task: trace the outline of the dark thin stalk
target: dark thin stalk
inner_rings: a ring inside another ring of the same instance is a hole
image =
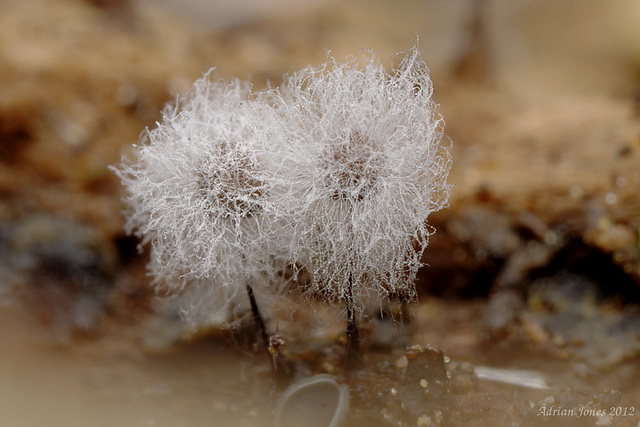
[[[269,349],[269,340],[264,321],[259,309],[256,301],[254,295],[252,287],[248,283],[246,286],[247,290],[247,294],[249,299],[254,320],[257,328],[259,332],[261,341],[264,348],[268,355],[270,354]]]
[[[254,295],[252,287],[247,283],[246,287],[248,296],[250,303],[254,321],[259,333],[262,346],[270,359],[272,364],[272,370],[274,383],[274,388],[272,391],[273,396],[275,396],[275,388],[277,384],[282,384],[286,381],[289,370],[285,360],[281,354],[279,348],[286,343],[283,338],[277,334],[270,337],[267,332],[265,324]]]
[[[355,305],[353,293],[353,282],[352,273],[349,273],[346,302],[347,308],[347,329],[346,336],[347,340],[346,347],[346,364],[347,368],[354,368],[360,365],[361,347],[360,335],[355,312]]]

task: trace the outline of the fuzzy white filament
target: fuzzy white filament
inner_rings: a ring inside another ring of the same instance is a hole
[[[128,192],[127,229],[151,243],[152,252],[149,269],[157,284],[175,292],[187,286],[181,301],[187,318],[199,322],[207,316],[220,318],[248,304],[246,288],[250,281],[257,296],[267,295],[268,274],[278,249],[271,249],[277,238],[272,233],[276,209],[269,196],[270,190],[264,180],[260,156],[256,148],[257,130],[263,121],[258,109],[254,109],[249,84],[242,82],[213,81],[210,73],[195,83],[188,94],[178,100],[176,107],[166,106],[162,119],[155,129],[145,132],[140,143],[135,148],[135,158],[122,163],[116,171]]]
[[[306,268],[312,276],[311,293],[347,302],[348,310],[363,309],[370,299],[397,297],[412,300],[415,296],[414,280],[432,229],[426,223],[429,214],[446,206],[450,191],[447,179],[451,163],[449,152],[442,143],[443,121],[432,98],[432,86],[428,71],[415,48],[405,53],[397,69],[387,73],[373,53],[366,53],[341,63],[331,58],[318,68],[307,68],[286,78],[281,88],[252,94],[249,84],[237,81],[213,81],[210,73],[196,82],[189,93],[164,110],[162,121],[155,129],[145,132],[131,160],[124,160],[116,171],[128,192],[127,229],[151,244],[152,251],[149,269],[159,285],[182,294],[186,317],[198,322],[205,316],[224,318],[238,307],[248,305],[246,286],[250,285],[259,301],[278,292],[274,273],[287,262]]]
[[[446,182],[451,163],[449,153],[441,142],[443,121],[432,98],[432,86],[427,69],[414,48],[406,53],[399,67],[388,74],[373,53],[364,53],[343,63],[330,59],[319,67],[305,69],[290,76],[275,94],[275,113],[270,138],[281,158],[269,167],[278,185],[284,189],[279,203],[284,204],[296,231],[293,258],[305,264],[313,276],[312,292],[322,294],[330,300],[343,300],[361,310],[369,298],[396,296],[413,300],[415,294],[414,281],[431,230],[425,222],[429,214],[440,209],[447,203],[450,187]]]

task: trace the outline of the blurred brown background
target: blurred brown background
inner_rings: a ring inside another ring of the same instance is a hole
[[[485,339],[497,346],[525,342],[554,361],[564,358],[579,372],[610,372],[588,378],[599,386],[625,389],[628,401],[640,401],[631,383],[640,348],[638,305],[640,293],[640,3],[636,0],[409,0],[204,1],[198,0],[0,0],[0,301],[4,336],[0,343],[0,394],[0,425],[38,425],[38,414],[23,414],[35,395],[45,403],[62,383],[70,390],[67,404],[55,399],[44,405],[43,420],[55,413],[60,426],[72,424],[73,399],[86,393],[84,382],[72,380],[83,375],[115,395],[122,387],[143,390],[165,369],[172,373],[161,384],[174,384],[169,392],[162,387],[127,407],[132,418],[109,418],[105,405],[117,404],[100,393],[79,425],[103,425],[87,421],[93,412],[122,425],[147,425],[160,408],[148,397],[167,394],[178,403],[171,421],[191,412],[191,406],[174,395],[180,364],[209,364],[206,354],[194,349],[141,369],[137,343],[161,349],[182,335],[180,329],[139,327],[155,315],[143,255],[136,253],[136,240],[124,234],[120,184],[107,167],[118,162],[143,129],[161,118],[161,109],[212,66],[221,77],[250,79],[257,88],[278,84],[283,74],[325,61],[327,52],[340,59],[361,49],[374,49],[386,66],[393,62],[393,54],[418,44],[431,73],[453,154],[451,207],[429,220],[438,229],[424,258],[428,265],[417,284],[424,298],[416,309],[413,341],[437,343],[454,358],[479,362],[491,357]],[[51,348],[39,348],[52,337],[68,345],[91,340],[78,353],[59,355],[60,372],[42,360],[52,360]],[[223,399],[218,413],[231,413],[230,420],[244,412]],[[191,414],[190,425],[204,425],[213,415],[204,411],[201,420]],[[139,371],[125,384],[109,379]],[[559,313],[577,314],[575,323],[554,316]],[[41,380],[26,374],[36,365]],[[510,359],[502,355],[493,360],[508,364]],[[259,415],[247,415],[249,426]],[[199,396],[216,394],[208,388]]]

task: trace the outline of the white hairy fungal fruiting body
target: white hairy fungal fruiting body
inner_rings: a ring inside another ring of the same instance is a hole
[[[331,58],[319,67],[304,69],[288,77],[279,90],[272,94],[274,106],[269,138],[280,156],[268,169],[275,177],[274,186],[285,188],[280,192],[287,196],[280,199],[294,229],[293,258],[306,265],[314,277],[310,292],[321,294],[331,300],[343,300],[360,310],[372,299],[399,297],[410,300],[415,297],[415,277],[432,230],[426,223],[428,216],[446,205],[451,190],[446,181],[451,163],[450,154],[442,141],[443,121],[432,98],[432,85],[427,69],[415,48],[405,53],[399,66],[388,74],[373,53],[365,52],[342,63]]]
[[[264,121],[259,108],[255,108],[249,84],[245,82],[213,80],[210,72],[194,84],[185,96],[178,98],[176,105],[164,108],[162,121],[157,127],[144,133],[139,144],[135,146],[133,159],[123,161],[116,171],[128,193],[128,204],[126,228],[151,244],[150,273],[159,287],[178,294],[184,314],[193,322],[206,322],[207,317],[214,319],[226,318],[248,306],[246,285],[250,284],[259,300],[274,293],[270,277],[280,250],[277,246],[283,228],[274,229],[278,208],[270,201],[268,184],[263,178],[264,172],[259,147],[263,147],[258,131]]]
[[[281,88],[253,93],[248,82],[213,80],[210,71],[172,106],[167,106],[157,127],[144,133],[131,158],[114,169],[128,192],[127,228],[152,246],[149,270],[157,285],[181,296],[185,315],[195,323],[211,318],[225,318],[248,306],[247,288],[249,284],[259,303],[281,292],[283,283],[274,277],[287,265],[306,268],[312,278],[308,293],[347,303],[350,325],[355,326],[354,310],[362,310],[370,301],[399,297],[409,301],[415,297],[415,277],[432,230],[426,222],[429,214],[446,206],[451,188],[447,181],[452,158],[442,139],[444,123],[432,98],[432,82],[416,48],[404,53],[398,67],[387,73],[374,53],[365,52],[342,63],[330,58],[317,68],[310,67],[286,77]]]

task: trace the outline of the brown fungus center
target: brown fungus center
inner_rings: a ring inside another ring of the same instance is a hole
[[[214,210],[239,219],[248,217],[258,214],[262,209],[261,200],[264,194],[264,183],[256,177],[257,167],[250,159],[239,153],[225,153],[226,155],[207,158],[202,164],[198,171],[198,181],[201,195],[206,199],[209,208]]]
[[[331,194],[331,198],[335,200],[354,202],[362,201],[372,194],[379,179],[380,169],[383,163],[383,158],[381,153],[375,149],[373,141],[361,132],[353,130],[346,139],[337,138],[333,143],[322,163],[326,173],[324,182]]]

